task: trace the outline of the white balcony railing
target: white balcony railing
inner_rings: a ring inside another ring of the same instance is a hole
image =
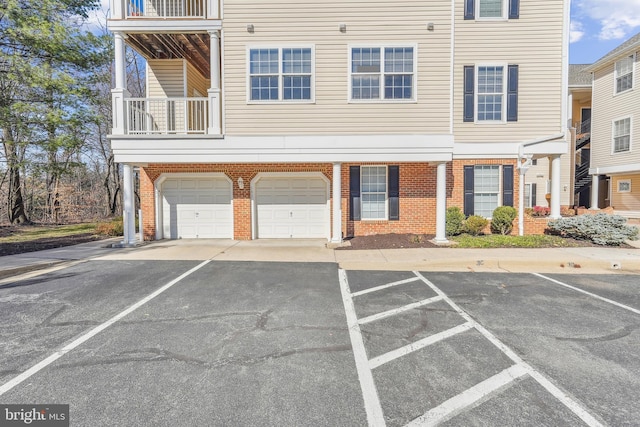
[[[129,98],[125,100],[126,134],[206,134],[209,126],[209,103],[208,98]]]
[[[128,0],[127,7],[126,16],[133,18],[206,18],[206,0]]]

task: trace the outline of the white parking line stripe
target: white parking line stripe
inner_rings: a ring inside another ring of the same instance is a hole
[[[210,260],[207,260],[186,272],[149,295],[110,319],[89,331],[61,349],[14,378],[0,387],[0,396],[7,392],[19,384],[32,376],[58,359],[79,346],[91,338],[115,323],[151,300],[210,262]]]
[[[384,364],[436,343],[442,340],[458,334],[473,328],[471,323],[467,322],[450,329],[441,332],[425,338],[403,347],[389,352],[374,358],[369,361],[369,365],[372,370]]]
[[[379,286],[352,293],[351,296],[354,297],[381,290],[400,285],[417,281],[421,280],[416,277],[411,278]]]
[[[485,380],[444,402],[408,424],[406,426],[433,426],[446,421],[454,417],[467,408],[489,398],[503,390],[517,379],[527,374],[527,369],[520,365],[513,365],[513,366]]]
[[[368,420],[368,425],[372,427],[382,427],[386,425],[384,418],[383,412],[374,382],[372,373],[368,366],[368,358],[358,323],[354,305],[350,295],[347,276],[345,270],[339,268],[339,281],[344,304],[348,327],[354,355],[357,371],[361,386],[365,408]]]
[[[413,303],[394,309],[384,312],[376,314],[360,319],[358,322],[360,325],[370,323],[374,321],[382,319],[420,307],[426,305],[442,300],[443,297],[437,296],[431,298]]]
[[[449,298],[440,289],[418,272],[413,272],[424,282],[439,295],[467,321],[472,323],[476,329],[486,338],[510,358],[515,364],[520,365],[527,369],[527,373],[580,418],[588,425],[594,427],[603,425],[590,414],[579,404],[548,380],[522,359],[512,350],[505,345],[497,338],[472,318]]]
[[[636,314],[640,314],[640,310],[628,306],[607,298],[598,295],[590,292],[568,284],[561,282],[557,280],[538,273],[530,273],[534,275],[552,282],[565,287],[579,292],[616,306],[632,312]]]

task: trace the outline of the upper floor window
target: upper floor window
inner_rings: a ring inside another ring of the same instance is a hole
[[[518,115],[518,65],[481,65],[477,66],[464,66],[464,101],[463,106],[464,110],[463,121],[468,122],[506,122],[517,121]]]
[[[632,89],[633,85],[633,72],[635,55],[630,55],[620,60],[615,63],[615,93],[623,92],[627,90]]]
[[[631,118],[627,118],[619,120],[613,122],[613,153],[630,152],[631,131]]]
[[[485,19],[493,20],[500,19],[519,19],[519,6],[520,0],[464,0],[464,20]]]
[[[249,50],[249,100],[254,101],[311,101],[313,96],[313,62],[312,48],[307,47],[299,48],[253,48]]]
[[[502,121],[503,117],[504,93],[505,86],[504,83],[504,67],[500,66],[478,66],[477,89],[477,121]]]
[[[351,51],[351,58],[350,77],[351,89],[350,94],[351,100],[415,100],[415,68],[414,47],[353,47]]]
[[[477,0],[478,14],[477,13],[478,18],[504,18],[504,0]]]

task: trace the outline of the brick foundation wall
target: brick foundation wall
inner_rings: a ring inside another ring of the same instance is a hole
[[[306,163],[304,164],[151,164],[140,168],[140,191],[144,233],[146,241],[156,239],[154,182],[164,173],[223,173],[233,181],[234,238],[239,241],[252,239],[251,182],[259,172],[320,172],[332,182],[333,166],[327,163]],[[382,163],[343,163],[341,168],[342,188],[341,195],[342,217],[342,237],[392,233],[435,234],[436,222],[436,203],[437,165],[424,163],[400,163],[400,219],[396,221],[355,221],[349,220],[349,167],[353,165],[363,166]],[[465,165],[509,164],[515,166],[516,160],[492,159],[481,160],[456,160],[447,164],[447,206],[456,206],[463,207],[464,190],[463,185],[463,171]],[[514,173],[514,199],[517,204],[519,175]],[[240,189],[237,182],[239,177],[243,177],[244,189]],[[518,227],[516,219],[514,226],[516,234]],[[334,197],[330,194],[331,204]],[[333,190],[330,184],[329,193]]]
[[[144,231],[145,240],[152,240],[156,239],[154,183],[163,173],[223,173],[233,181],[234,240],[248,240],[252,239],[251,183],[258,173],[267,172],[322,172],[330,181],[332,177],[332,164],[327,164],[305,163],[306,164],[151,164],[140,169],[141,207],[143,211]],[[238,188],[238,180],[241,176],[244,182],[244,189]]]

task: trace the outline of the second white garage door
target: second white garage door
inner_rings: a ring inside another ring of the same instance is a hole
[[[255,198],[256,202],[257,227],[256,238],[329,238],[329,221],[328,190],[326,181],[321,178],[311,177],[290,178],[265,177],[259,179],[255,188],[256,194]]]
[[[163,204],[163,237],[172,239],[189,238],[233,238],[233,216],[231,200],[231,184],[226,178],[195,177],[193,178],[169,178],[162,184]]]

